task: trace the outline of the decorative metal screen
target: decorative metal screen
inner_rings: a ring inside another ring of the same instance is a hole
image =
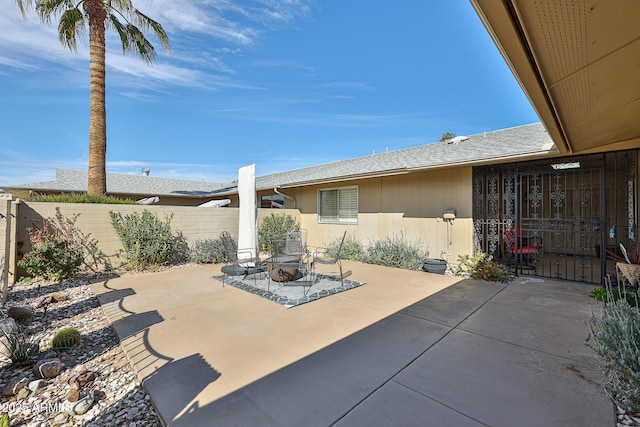
[[[628,248],[635,248],[638,234],[637,175],[638,150],[575,157],[474,168],[473,183],[473,217],[475,250],[489,253],[514,269],[517,273],[592,283],[601,283],[605,274],[614,274],[614,261],[607,259],[607,252],[617,254],[618,243],[622,243]]]

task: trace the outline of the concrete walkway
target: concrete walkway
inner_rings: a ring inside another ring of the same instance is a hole
[[[173,426],[376,426],[449,426],[615,426],[614,408],[600,388],[601,375],[592,351],[583,342],[587,332],[589,286],[561,281],[518,279],[509,286],[349,262],[353,280],[365,282],[364,286],[290,309],[211,279],[220,267],[201,267],[122,277],[94,284],[95,290],[141,380],[149,392],[165,422]]]

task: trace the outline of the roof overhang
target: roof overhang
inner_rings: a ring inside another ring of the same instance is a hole
[[[561,153],[573,154],[616,149],[637,148],[640,144],[640,27],[637,20],[640,15],[640,0],[588,0],[568,2],[555,0],[469,0],[472,4]]]

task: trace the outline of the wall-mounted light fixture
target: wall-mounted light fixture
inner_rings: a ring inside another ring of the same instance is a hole
[[[580,162],[571,162],[567,163],[561,163],[553,164],[551,165],[554,170],[562,170],[567,169],[580,168],[581,167]]]

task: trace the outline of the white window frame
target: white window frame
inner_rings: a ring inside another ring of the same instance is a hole
[[[343,187],[336,187],[320,189],[318,190],[317,199],[318,212],[317,213],[318,223],[323,224],[358,224],[359,206],[359,186],[345,186]],[[340,216],[340,191],[355,190],[355,217],[349,216],[342,218]],[[336,219],[323,219],[322,214],[322,194],[331,191],[336,191],[337,198],[336,203]]]

